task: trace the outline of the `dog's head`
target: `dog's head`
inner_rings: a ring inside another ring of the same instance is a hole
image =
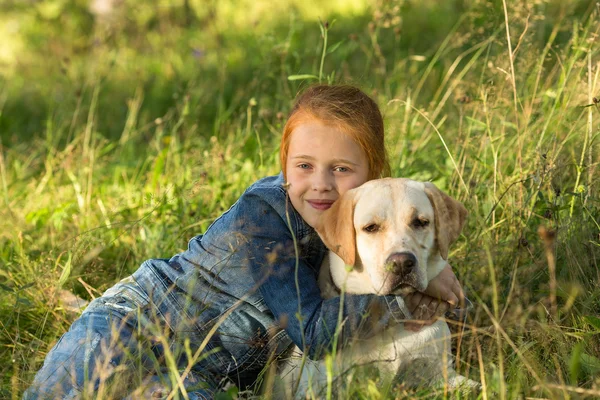
[[[438,274],[445,265],[449,247],[459,236],[466,218],[467,212],[463,205],[442,192],[430,183],[424,183],[401,178],[388,178],[370,181],[357,188],[348,191],[335,202],[331,208],[324,213],[316,229],[326,246],[344,262],[331,265],[331,275],[335,285],[350,293],[405,294],[415,290],[422,291],[427,287],[429,280]],[[343,263],[350,267],[345,269]]]

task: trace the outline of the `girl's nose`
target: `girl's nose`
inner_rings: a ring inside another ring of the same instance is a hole
[[[312,189],[315,191],[331,191],[333,188],[333,177],[327,171],[324,171],[313,174],[312,185]]]

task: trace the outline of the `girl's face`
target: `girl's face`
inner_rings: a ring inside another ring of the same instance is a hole
[[[286,164],[286,170],[289,196],[293,206],[310,226],[314,227],[324,211],[328,209],[340,196],[348,190],[360,186],[368,180],[369,172],[367,157],[359,146],[344,132],[333,126],[326,125],[314,118],[298,125],[291,135]]]

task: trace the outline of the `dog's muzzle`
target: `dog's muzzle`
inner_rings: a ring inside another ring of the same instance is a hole
[[[400,252],[398,253],[394,253],[389,256],[386,261],[386,270],[400,277],[407,277],[411,274],[415,272],[418,266],[418,262],[416,256],[409,252]]]
[[[394,292],[402,292],[403,294],[407,294],[417,289],[418,289],[418,261],[415,255],[410,252],[398,252],[390,255],[386,260],[385,269],[393,278],[392,287]],[[392,277],[389,276],[388,279]]]

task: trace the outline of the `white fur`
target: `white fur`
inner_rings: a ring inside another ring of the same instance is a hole
[[[436,247],[435,226],[435,210],[425,191],[424,183],[401,179],[373,180],[353,191],[354,211],[352,224],[355,231],[357,257],[353,266],[349,268],[340,257],[332,251],[321,267],[319,281],[322,297],[327,298],[339,296],[339,288],[346,293],[360,294],[400,295],[415,290],[424,291],[430,280],[439,274],[446,264]],[[450,331],[446,322],[441,319],[417,332],[405,330],[402,323],[393,325],[365,340],[356,340],[339,351],[328,369],[325,360],[307,360],[300,374],[302,351],[296,347],[293,352],[296,356],[284,361],[280,374],[287,388],[286,398],[291,396],[291,388],[299,384],[294,398],[304,398],[312,392],[318,399],[326,387],[329,373],[336,377],[346,372],[350,367],[368,365],[376,367],[385,379],[391,380],[401,371],[413,371],[401,378],[407,384],[422,384],[423,377],[432,385],[439,385],[476,387],[480,385],[457,374],[452,367],[452,356],[450,348]],[[400,277],[389,269],[386,260],[393,253],[409,253],[414,255],[418,264],[409,280],[410,286],[403,284],[405,277]],[[430,221],[430,226],[415,228],[414,218]],[[374,223],[379,227],[376,232],[367,232],[364,227]],[[409,366],[418,359],[413,370]]]

